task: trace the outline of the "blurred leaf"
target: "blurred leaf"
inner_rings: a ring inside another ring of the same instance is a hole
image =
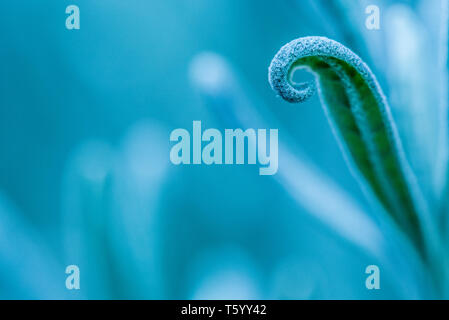
[[[385,15],[384,24],[389,31],[385,33],[386,50],[388,54],[387,67],[389,71],[386,75],[390,89],[389,99],[397,126],[407,157],[425,196],[432,205],[435,193],[433,178],[437,169],[435,165],[435,155],[439,152],[438,144],[439,125],[434,125],[439,123],[441,115],[438,111],[438,93],[439,87],[432,81],[428,81],[428,78],[436,68],[435,63],[436,52],[429,49],[433,41],[422,22],[409,6],[402,4],[390,6]],[[412,65],[414,72],[409,72]]]

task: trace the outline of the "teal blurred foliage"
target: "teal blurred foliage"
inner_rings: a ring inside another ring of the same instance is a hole
[[[390,102],[407,155],[426,194],[438,194],[442,184],[433,180],[432,159],[438,148],[438,98],[442,89],[431,81],[440,76],[437,61],[441,11],[439,0],[391,1],[302,0],[262,1],[174,1],[117,0],[31,1],[1,1],[0,98],[0,299],[219,299],[374,299],[434,297],[425,271],[404,237],[377,216],[376,209],[370,206],[347,167],[316,96],[300,106],[288,107],[273,95],[267,80],[267,68],[275,52],[285,43],[302,36],[321,35],[340,41],[362,57],[375,73]],[[175,166],[169,162],[170,132],[176,128],[191,128],[193,120],[201,120],[205,127],[218,129],[245,127],[279,128],[279,138],[284,147],[279,155],[280,176],[259,176],[256,166]],[[364,27],[366,4],[378,4],[382,13],[381,30],[371,32]],[[381,267],[382,290],[365,290],[365,266],[375,264]],[[81,269],[81,291],[65,289],[65,266],[76,263]],[[65,29],[65,8],[72,3],[80,6],[81,30]],[[224,63],[197,70],[194,64],[203,52],[210,52]],[[406,37],[416,40],[406,51],[392,50],[396,42]],[[405,61],[418,68],[408,68],[399,62]]]

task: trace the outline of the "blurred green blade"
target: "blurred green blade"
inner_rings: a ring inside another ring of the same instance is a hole
[[[441,221],[445,239],[449,239],[449,219],[448,215],[449,209],[449,168],[448,164],[449,160],[449,148],[448,144],[449,138],[448,126],[449,106],[449,0],[441,0],[441,28],[440,51],[441,85],[440,110],[441,110],[439,127],[440,131],[439,135],[437,161],[436,163],[437,167],[436,173],[437,185],[441,187],[441,192],[439,195],[440,205],[439,209]]]

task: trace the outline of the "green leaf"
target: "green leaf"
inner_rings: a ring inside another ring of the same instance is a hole
[[[358,178],[365,181],[380,202],[396,223],[409,237],[421,253],[425,252],[423,224],[425,204],[410,168],[403,154],[402,148],[391,116],[389,106],[375,77],[365,63],[352,51],[335,41],[322,37],[307,37],[294,40],[282,47],[273,60],[269,69],[269,81],[273,90],[284,99],[290,102],[302,102],[314,93],[315,83],[307,83],[297,84],[292,81],[292,76],[297,69],[305,68],[316,74],[316,83],[323,107],[348,161],[357,170],[352,170]]]

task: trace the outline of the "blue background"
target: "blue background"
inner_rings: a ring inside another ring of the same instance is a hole
[[[429,159],[418,159],[432,152],[412,147],[419,143],[410,132],[418,128],[425,148],[434,148],[433,116],[417,116],[404,97],[416,87],[423,88],[412,101],[425,101],[427,109],[437,107],[438,88],[428,80],[435,78],[439,14],[438,1],[221,1],[152,1],[134,0],[18,1],[0,2],[0,280],[0,298],[64,299],[93,298],[203,299],[222,298],[247,299],[337,299],[420,298],[428,295],[418,263],[412,258],[397,259],[398,253],[407,251],[399,235],[382,230],[382,241],[366,238],[380,253],[375,256],[315,215],[291,194],[297,193],[274,177],[258,175],[258,166],[175,166],[169,162],[170,132],[177,128],[191,129],[193,120],[201,120],[204,128],[238,128],[240,123],[221,122],[219,108],[234,108],[244,115],[249,110],[262,118],[265,128],[279,128],[279,140],[306,164],[319,171],[363,210],[363,216],[376,226],[381,225],[382,216],[369,204],[347,167],[316,96],[302,105],[291,105],[274,96],[266,78],[270,60],[282,45],[300,36],[323,35],[339,41],[358,53],[372,68],[388,97],[408,154],[424,186],[429,185],[425,169]],[[365,29],[365,6],[373,3],[381,8],[381,30]],[[81,290],[65,289],[65,266],[77,264],[81,271]],[[374,263],[381,268],[381,290],[367,290],[365,268]],[[66,7],[71,4],[79,5],[81,30],[65,29]],[[206,78],[218,76],[218,93],[206,92],[195,72]],[[401,77],[402,67],[396,62],[415,59],[417,76]],[[199,72],[192,62],[206,51],[218,65],[199,66]],[[401,51],[392,45],[411,35],[417,42]],[[332,207],[332,196],[320,189],[312,191]],[[295,178],[307,187],[309,177],[299,173]],[[331,5],[349,3],[339,14]],[[347,214],[343,209],[337,219],[346,224]],[[242,125],[257,128],[257,123],[250,121]],[[279,166],[286,165],[280,152]]]

